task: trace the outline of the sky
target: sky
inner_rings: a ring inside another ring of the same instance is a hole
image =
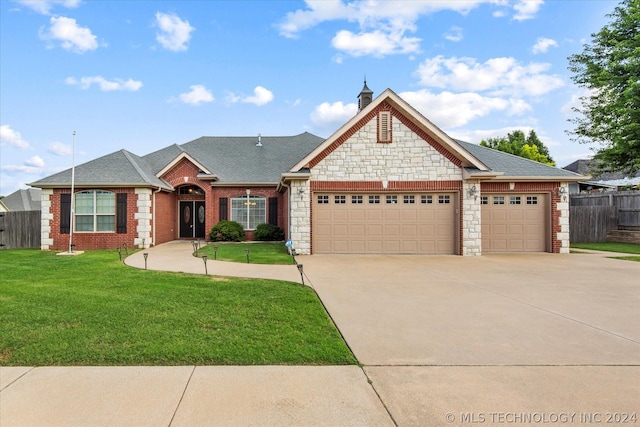
[[[560,168],[592,154],[590,147],[570,140],[572,110],[583,91],[572,83],[567,57],[580,51],[605,24],[618,2],[613,0],[427,0],[214,1],[0,0],[0,194],[5,196],[41,178],[124,148],[140,157],[173,144],[182,144],[203,136],[285,136],[308,132],[326,138],[357,113],[357,97],[365,80],[375,96],[390,88],[453,138],[477,143],[486,138],[504,136],[514,130],[535,130]]]

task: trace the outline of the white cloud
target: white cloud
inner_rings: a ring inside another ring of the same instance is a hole
[[[522,105],[518,105],[518,101],[495,97],[487,97],[473,92],[455,93],[446,91],[438,93],[433,93],[428,90],[424,89],[419,91],[398,93],[402,98],[439,126],[450,128],[462,126],[473,120],[487,115],[496,111],[504,111],[511,115],[515,106],[517,111],[529,109]]]
[[[80,0],[18,0],[18,2],[31,9],[41,14],[48,15],[50,14],[51,10],[54,6],[61,6],[67,8],[74,8],[78,7],[81,2]]]
[[[204,103],[213,102],[215,99],[212,93],[205,86],[201,85],[192,85],[190,87],[191,91],[179,95],[179,99],[183,102],[188,104],[197,105]]]
[[[347,30],[343,30],[338,32],[332,40],[332,46],[338,50],[343,51],[353,56],[357,56],[371,55],[375,57],[381,57],[391,54],[400,54],[415,53],[419,52],[419,48],[420,38],[410,37],[405,37],[402,31],[386,32],[378,30],[372,32],[355,34]]]
[[[537,13],[544,2],[544,0],[519,0],[513,7],[516,13],[512,19],[519,21],[526,20],[534,18]]]
[[[11,129],[10,125],[0,125],[0,145],[4,145],[7,144],[14,147],[21,149],[29,149],[30,147],[29,143],[23,139],[20,133],[12,129]]]
[[[353,103],[344,104],[341,102],[336,102],[332,104],[325,102],[315,108],[310,117],[313,124],[317,127],[326,130],[331,129],[335,129],[335,127],[345,123],[357,113],[357,104]]]
[[[78,53],[84,53],[84,52],[97,49],[98,45],[95,34],[94,36],[90,29],[85,27],[79,27],[75,19],[59,16],[61,17],[51,17],[48,31],[40,30],[40,37],[44,40],[50,40],[59,41],[62,47],[67,50]]]
[[[158,11],[155,16],[156,18],[156,24],[159,28],[160,32],[156,34],[156,40],[165,48],[174,51],[183,51],[187,50],[187,44],[191,38],[191,33],[196,29],[190,25],[189,22],[181,19],[176,14],[165,14]]]
[[[456,26],[452,26],[446,33],[443,34],[444,38],[450,41],[457,42],[461,41],[463,38],[463,29],[460,27]]]
[[[267,89],[261,86],[257,86],[254,90],[254,96],[248,96],[242,99],[242,102],[249,103],[253,104],[257,106],[261,106],[266,104],[272,101],[274,97],[273,93]]]
[[[37,174],[42,172],[45,167],[45,163],[43,159],[36,155],[24,161],[23,165],[10,165],[2,166],[2,170],[8,172],[18,173]]]
[[[136,81],[131,79],[125,80],[117,78],[110,81],[100,76],[87,76],[79,79],[79,80],[73,77],[69,77],[64,81],[69,85],[78,86],[82,89],[89,89],[93,84],[99,86],[100,90],[107,92],[108,91],[138,91],[143,85],[141,81]]]
[[[550,47],[559,47],[558,43],[555,40],[543,37],[539,37],[536,42],[532,48],[532,52],[535,54],[546,53]]]
[[[340,0],[306,0],[306,9],[299,9],[286,15],[282,22],[277,25],[281,35],[290,38],[298,37],[300,33],[324,22],[340,20],[359,27],[358,31],[344,29],[337,31],[332,41],[333,47],[355,56],[369,55],[380,56],[391,54],[409,54],[419,52],[420,38],[408,37],[405,33],[417,31],[416,23],[420,17],[444,10],[452,10],[463,14],[483,3],[496,1],[490,0],[442,1],[418,0],[407,2],[402,2],[401,6],[386,1],[357,0],[345,4]]]
[[[54,154],[58,156],[64,156],[71,155],[73,150],[71,146],[69,145],[58,142],[54,142],[49,145],[48,152]]]
[[[459,57],[446,58],[441,55],[425,60],[419,67],[417,71],[421,85],[440,88],[447,88],[458,91],[487,91],[492,95],[518,95],[539,96],[547,93],[564,85],[563,80],[556,76],[543,73],[551,67],[549,63],[531,63],[527,65],[521,64],[514,58],[510,57],[492,58],[483,63],[479,63],[475,58]]]

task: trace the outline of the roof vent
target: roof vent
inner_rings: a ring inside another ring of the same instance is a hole
[[[258,140],[256,144],[257,147],[261,147],[263,146],[261,142],[261,134],[258,134]]]

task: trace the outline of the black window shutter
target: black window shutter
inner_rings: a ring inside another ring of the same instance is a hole
[[[229,219],[228,218],[228,198],[219,198],[219,219],[220,221]]]
[[[67,193],[60,194],[60,234],[70,234],[70,225],[71,203],[71,194]]]
[[[117,223],[116,227],[117,233],[122,234],[127,233],[127,193],[118,193],[117,198],[116,219]]]
[[[278,226],[278,198],[276,197],[270,197],[269,200],[269,212],[268,216],[269,224]]]

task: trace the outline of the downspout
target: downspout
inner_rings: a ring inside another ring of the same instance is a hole
[[[156,234],[156,194],[160,192],[162,188],[158,187],[158,189],[153,192],[152,211],[152,234],[151,245],[155,246]]]

